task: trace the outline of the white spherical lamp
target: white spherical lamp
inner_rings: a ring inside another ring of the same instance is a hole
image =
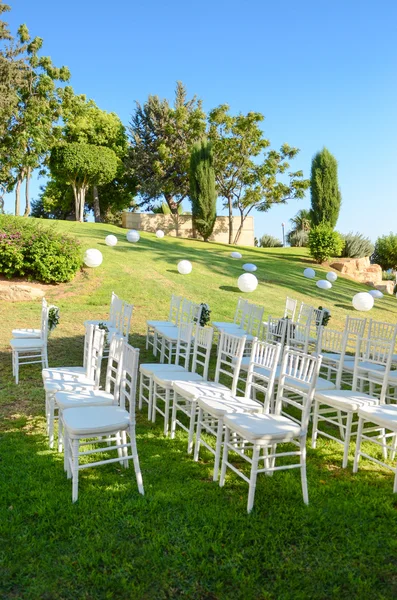
[[[303,273],[306,278],[313,279],[316,275],[314,269],[310,268],[306,268]]]
[[[103,260],[103,257],[101,252],[97,249],[89,249],[85,252],[83,259],[86,266],[93,268],[100,266]]]
[[[374,304],[374,299],[372,295],[366,292],[357,293],[353,298],[352,303],[354,308],[359,311],[367,311],[371,310]]]
[[[242,266],[242,269],[247,272],[254,272],[257,270],[257,266],[251,263],[247,263]]]
[[[128,242],[135,243],[139,241],[140,237],[139,232],[135,230],[129,230],[126,236]]]
[[[247,293],[255,291],[258,285],[258,280],[256,276],[250,273],[244,273],[238,278],[238,282],[237,283],[240,290],[241,291]]]
[[[328,272],[326,275],[326,278],[329,282],[334,283],[337,279],[338,277],[336,273],[332,272]]]
[[[380,290],[376,290],[376,289],[368,292],[373,298],[378,299],[383,298],[383,294]]]
[[[190,261],[186,260],[183,260],[178,263],[177,268],[179,273],[184,275],[189,274],[191,273],[192,269],[192,265]]]
[[[164,231],[160,230],[157,230],[156,233],[156,237],[160,239],[162,239],[163,238],[165,234],[164,235]]]
[[[242,258],[242,254],[238,252],[231,252],[230,256],[235,259],[240,259]]]
[[[316,282],[316,286],[321,289],[327,290],[332,288],[332,285],[330,281],[324,280],[319,280]]]
[[[108,246],[112,247],[117,245],[118,241],[117,237],[114,235],[107,235],[105,239],[105,244]]]

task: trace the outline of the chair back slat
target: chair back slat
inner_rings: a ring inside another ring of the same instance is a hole
[[[119,393],[122,371],[122,364],[124,345],[124,340],[122,336],[113,333],[110,345],[106,373],[105,392],[113,394],[116,399]]]
[[[87,325],[92,331],[92,341],[91,350],[87,362],[87,377],[94,380],[94,384],[95,388],[99,388],[101,366],[103,355],[104,346],[105,330],[93,325]]]
[[[139,357],[139,349],[131,347],[124,339],[122,371],[120,386],[119,403],[120,407],[129,411],[131,425],[135,425],[135,412],[136,392]]]

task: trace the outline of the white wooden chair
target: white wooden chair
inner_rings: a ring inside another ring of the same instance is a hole
[[[48,368],[48,362],[47,344],[48,336],[48,318],[49,308],[48,306],[42,310],[41,330],[40,330],[40,338],[27,338],[21,337],[11,339],[10,343],[12,352],[12,366],[16,384],[19,384],[19,368],[24,365],[41,363],[43,368]]]
[[[84,346],[83,366],[75,366],[51,367],[43,369],[42,372],[43,384],[46,379],[54,379],[56,380],[65,379],[65,381],[72,379],[77,375],[88,376],[88,364],[93,340],[94,330],[95,325],[85,327]]]
[[[178,426],[188,433],[188,453],[192,453],[195,424],[198,411],[197,400],[202,395],[212,395],[216,397],[224,393],[236,395],[240,369],[246,341],[244,337],[235,336],[223,331],[220,336],[217,353],[217,358],[214,381],[205,380],[199,381],[183,381],[175,379],[172,383],[173,392],[171,426],[171,438],[175,438],[176,427]],[[186,416],[189,422],[188,426],[181,419],[182,415]],[[229,387],[221,382],[221,378],[229,383]]]
[[[139,410],[141,410],[145,402],[148,406],[148,419],[152,418],[153,375],[155,372],[173,372],[188,371],[189,367],[191,348],[193,326],[192,322],[178,326],[178,336],[175,359],[175,363],[141,363],[139,367],[140,376],[139,393]]]
[[[248,325],[250,314],[253,304],[249,303],[245,298],[239,297],[237,303],[235,312],[234,317],[232,322],[220,322],[216,321],[212,323],[213,329],[221,331],[221,330],[225,331],[230,328],[235,329],[236,327],[243,329]]]
[[[326,372],[327,379],[332,380],[333,375],[336,381],[340,363],[344,361],[348,338],[348,331],[343,331],[335,330],[322,326],[319,329],[318,337],[316,347],[316,354],[322,356],[322,370]]]
[[[286,299],[285,307],[283,317],[289,319],[294,322],[297,305],[297,300],[291,298],[287,296]]]
[[[108,327],[108,337],[110,341],[112,337],[114,335],[123,337],[128,343],[128,339],[130,331],[131,323],[133,312],[134,306],[123,301],[123,307],[121,313],[118,318],[116,324]]]
[[[178,326],[162,326],[155,328],[155,334],[157,346],[156,353],[160,352],[160,362],[166,362],[171,363],[174,355],[175,355],[178,338]],[[200,321],[202,309],[202,305],[184,299],[182,303],[179,324],[194,323],[192,324],[199,323]]]
[[[346,469],[348,462],[349,445],[352,436],[356,436],[356,430],[352,430],[358,425],[352,421],[362,407],[384,403],[386,393],[391,362],[392,346],[390,342],[382,340],[371,340],[358,338],[354,366],[352,390],[341,389],[343,362],[339,366],[337,378],[337,389],[330,391],[324,391],[316,390],[314,407],[312,437],[312,447],[315,449],[318,435],[331,439],[343,445],[344,449],[342,467]],[[379,384],[378,378],[374,379],[373,375],[377,366],[384,367],[379,393],[374,392],[375,384]],[[359,391],[360,381],[368,383],[370,388],[370,394]],[[329,425],[336,427],[340,434],[338,438],[329,431]],[[328,430],[320,429],[320,424],[327,424]]]
[[[152,354],[156,355],[156,348],[157,342],[156,338],[155,331],[157,327],[168,326],[178,326],[179,322],[179,318],[180,310],[183,299],[182,296],[172,295],[170,305],[168,320],[163,321],[157,320],[147,320],[146,325],[147,325],[146,342],[146,350],[148,350],[151,345],[154,353]]]
[[[205,381],[208,376],[208,372],[213,336],[213,329],[210,327],[203,327],[196,325],[195,332],[191,372],[187,370],[181,371],[157,371],[153,373],[152,419],[154,423],[156,418],[156,412],[164,417],[164,435],[168,434],[170,412],[172,396],[173,386],[174,381],[186,381],[190,382]]]
[[[220,486],[224,486],[227,467],[231,469],[249,484],[247,511],[251,512],[254,503],[257,475],[263,472],[269,475],[276,471],[287,469],[299,468],[301,472],[301,480],[304,503],[308,504],[308,494],[306,474],[306,440],[311,408],[317,379],[321,364],[321,357],[316,357],[287,348],[286,346],[283,357],[274,414],[237,412],[224,415],[225,434],[220,481]],[[250,476],[239,470],[234,462],[229,461],[229,451],[237,453],[240,458],[250,464]],[[295,421],[284,415],[283,405],[299,411],[301,417]],[[297,445],[297,450],[283,449],[278,453],[279,447],[284,443]],[[283,458],[283,464],[276,465],[277,458]],[[287,456],[295,461],[286,463]],[[261,460],[264,464],[263,468],[258,468]],[[295,400],[300,395],[300,401]]]
[[[86,320],[84,323],[85,326],[92,325],[96,326],[101,323],[109,328],[118,328],[120,324],[124,301],[120,298],[112,291],[109,313],[109,318],[105,320]]]
[[[21,338],[34,338],[38,339],[41,338],[41,333],[42,333],[41,329],[27,328],[20,328],[12,330],[12,336],[14,339]],[[47,302],[45,298],[43,298],[42,301],[41,320],[41,324],[43,320],[43,312],[48,306]]]
[[[310,339],[310,321],[304,322],[293,322],[289,320],[287,321],[286,340],[286,345],[291,348],[307,353],[309,345]]]
[[[224,331],[230,334],[238,336],[245,336],[247,342],[252,342],[253,338],[261,336],[263,319],[264,308],[258,305],[252,304],[247,302],[246,309],[245,307],[241,325],[235,325],[224,327],[219,326],[218,328],[219,332]]]
[[[229,413],[238,411],[249,412],[270,412],[272,406],[276,371],[280,356],[281,346],[255,340],[253,341],[248,371],[246,391],[244,396],[236,396],[229,394],[220,394],[218,398],[204,395],[198,398],[198,411],[194,460],[198,462],[200,446],[203,445],[215,456],[213,478],[214,482],[218,479],[219,467],[224,428],[224,416]],[[216,438],[214,447],[201,436],[202,430]],[[258,393],[261,397],[261,401],[256,400]]]
[[[63,413],[65,452],[64,453],[64,464],[68,477],[72,479],[72,502],[78,501],[78,494],[79,472],[83,469],[108,463],[119,462],[127,468],[129,460],[133,460],[139,493],[144,494],[142,478],[137,450],[135,428],[135,407],[136,385],[139,355],[139,350],[132,347],[124,342],[122,377],[120,385],[120,406],[90,406],[66,409]],[[80,463],[80,457],[87,457],[97,454],[105,454],[101,460]],[[105,455],[112,451],[117,451],[118,457],[108,459]],[[96,448],[84,450],[85,446],[94,446]]]

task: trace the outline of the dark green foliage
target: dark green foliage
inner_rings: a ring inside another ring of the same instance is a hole
[[[390,269],[397,270],[397,234],[389,233],[391,234],[380,237],[376,240],[374,252],[371,258],[372,262],[381,266],[383,270],[388,270]]]
[[[325,327],[326,326],[327,326],[331,318],[331,314],[329,310],[328,309],[324,309],[324,313],[323,315],[322,322],[318,324]],[[321,306],[318,307],[319,310],[323,310],[323,307]]]
[[[195,228],[206,242],[211,235],[215,226],[216,216],[216,206],[217,194],[215,180],[215,173],[213,163],[213,155],[211,143],[204,139],[193,146],[190,162],[190,168],[189,172],[190,180],[190,199],[192,203],[192,209],[193,223]]]
[[[333,229],[337,222],[341,204],[341,193],[338,185],[337,162],[333,155],[325,148],[314,156],[312,160],[310,185],[311,193],[311,219],[314,225],[325,223]]]
[[[27,221],[20,218],[16,218],[5,215],[0,215],[0,273],[9,278],[20,276],[24,276],[48,283],[57,283],[71,281],[82,264],[80,244],[76,238],[63,234],[58,233],[52,228],[44,227],[32,220]]]
[[[347,234],[341,236],[344,240],[345,244],[340,257],[357,258],[367,257],[371,256],[374,250],[374,246],[370,240],[359,233],[353,234],[351,231]]]
[[[200,321],[199,323],[201,327],[203,327],[207,325],[210,321],[210,317],[211,311],[208,304],[204,303],[201,303],[201,308],[202,306],[201,313]]]
[[[295,230],[296,231],[290,231],[287,235],[287,242],[293,247],[307,247],[308,245],[309,233],[308,231],[302,231],[304,230],[299,231]]]
[[[329,225],[323,223],[314,227],[313,227],[309,233],[309,246],[311,255],[319,264],[327,260],[331,257],[339,256],[344,246],[344,242],[340,234],[333,230]]]
[[[264,234],[260,239],[259,242],[259,246],[262,247],[282,247],[283,245],[281,241],[277,238],[268,234]]]

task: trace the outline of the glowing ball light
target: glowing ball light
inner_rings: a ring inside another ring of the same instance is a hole
[[[257,288],[258,284],[258,280],[255,275],[254,275],[250,273],[244,273],[238,278],[238,282],[237,283],[240,290],[241,291],[246,293],[251,292],[252,292]]]
[[[316,282],[316,286],[321,289],[327,290],[332,288],[332,283],[331,285],[330,281],[324,280],[320,280]]]
[[[105,241],[106,245],[112,247],[117,245],[118,241],[116,236],[112,235],[108,235],[107,237],[106,235]]]
[[[247,263],[242,266],[242,269],[247,272],[254,272],[257,270],[257,266],[251,263]]]
[[[126,236],[128,242],[135,243],[139,241],[140,237],[139,232],[135,230],[129,230]]]
[[[383,293],[379,290],[372,290],[368,292],[373,298],[378,299],[383,298]]]
[[[336,273],[332,272],[328,272],[326,275],[326,278],[329,282],[334,283],[337,279],[338,277]]]
[[[187,260],[183,260],[178,263],[177,268],[179,273],[185,275],[191,273],[192,269],[192,264]]]
[[[165,235],[163,231],[161,230],[157,230],[156,233],[156,237],[160,239],[162,239],[164,236]]]
[[[241,253],[237,252],[233,252],[229,255],[233,258],[236,259],[241,259],[242,257]]]
[[[306,268],[303,273],[306,278],[313,279],[316,275],[314,269],[310,268]]]
[[[353,298],[352,303],[354,308],[359,311],[367,311],[371,310],[374,304],[374,297],[370,294],[366,292],[357,293]]]
[[[93,268],[100,266],[103,260],[103,257],[101,252],[97,249],[89,249],[85,252],[84,257],[84,259],[83,259],[86,266]]]

